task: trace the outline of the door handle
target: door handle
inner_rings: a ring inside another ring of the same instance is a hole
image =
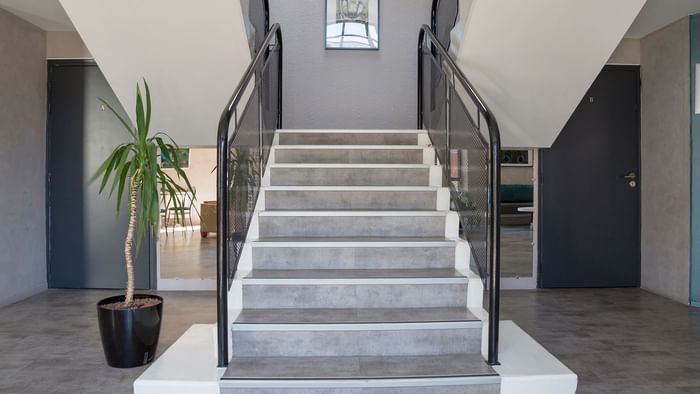
[[[622,176],[624,178],[630,180],[634,180],[638,177],[637,176],[635,172],[631,172],[627,174]]]

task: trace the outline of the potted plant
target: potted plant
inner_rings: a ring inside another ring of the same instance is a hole
[[[91,181],[101,179],[100,194],[109,187],[110,198],[116,191],[117,214],[121,206],[123,197],[126,192],[129,212],[128,228],[124,244],[124,254],[127,279],[125,294],[103,299],[97,305],[99,327],[104,351],[108,365],[120,368],[128,368],[148,364],[154,359],[159,338],[162,316],[163,298],[148,294],[134,294],[134,255],[138,253],[146,231],[156,234],[160,223],[160,191],[168,195],[174,205],[176,213],[180,213],[184,198],[183,193],[194,193],[187,176],[181,168],[177,159],[177,144],[165,133],[149,134],[151,115],[151,97],[148,85],[144,79],[145,106],[138,83],[136,91],[136,126],[132,127],[130,123],[116,112],[104,99],[99,99],[120,121],[131,138],[129,142],[118,145],[97,170]],[[180,177],[180,183],[161,170],[158,157],[172,167]]]

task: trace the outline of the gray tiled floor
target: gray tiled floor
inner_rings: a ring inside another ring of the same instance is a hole
[[[700,393],[700,312],[637,289],[593,289],[589,290],[565,290],[505,292],[503,298],[503,317],[515,321],[579,375],[579,393],[603,394],[612,393]],[[0,393],[130,393],[133,381],[144,369],[121,370],[109,368],[104,363],[95,316],[95,303],[115,291],[91,291],[53,290],[0,309]],[[214,293],[159,293],[166,298],[164,322],[159,351],[163,351],[193,323],[212,323],[215,319],[215,304]]]
[[[501,267],[503,277],[531,277],[533,269],[533,232],[529,225],[523,226],[501,226]]]
[[[52,290],[0,309],[0,394],[31,393],[35,394],[58,393],[80,394],[85,393],[131,393],[133,382],[145,368],[125,369],[113,369],[105,365],[96,320],[96,302],[110,295],[115,295],[116,291],[100,291]],[[215,319],[215,296],[213,292],[172,293],[160,292],[165,299],[164,316],[159,348],[159,355],[169,346],[193,323],[213,323]]]
[[[512,319],[580,376],[578,393],[602,394],[635,393],[665,394],[684,393],[700,393],[700,309],[691,308],[638,289],[574,289],[506,292],[502,304],[503,319]]]
[[[196,279],[216,279],[216,237],[210,235],[206,238],[202,238],[198,230],[194,231],[190,231],[186,229],[185,231],[178,231],[174,233],[169,233],[167,237],[161,232],[160,244],[161,278],[167,278]]]

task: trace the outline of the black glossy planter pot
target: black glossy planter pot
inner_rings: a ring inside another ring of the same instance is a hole
[[[103,308],[102,305],[125,301],[123,295],[102,299],[97,305],[99,327],[107,365],[118,368],[129,368],[141,366],[150,363],[154,359],[159,338],[162,316],[163,299],[155,295],[137,294],[133,299],[153,298],[161,301],[156,305],[133,309],[115,310]]]

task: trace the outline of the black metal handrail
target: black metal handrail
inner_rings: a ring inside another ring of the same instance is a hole
[[[487,232],[486,237],[486,261],[478,261],[484,286],[488,294],[488,310],[489,314],[487,360],[490,365],[498,365],[498,346],[500,302],[500,133],[495,117],[476,90],[450,56],[427,24],[420,28],[418,43],[418,98],[417,129],[424,129],[424,56],[430,56],[430,60],[435,62],[440,78],[445,78],[445,132],[446,136],[445,153],[442,158],[446,179],[454,179],[450,168],[452,159],[451,154],[450,136],[453,128],[450,109],[452,97],[459,84],[468,97],[477,113],[476,121],[465,109],[467,119],[471,124],[463,127],[470,127],[478,135],[469,137],[483,142],[488,169],[488,180],[486,189],[482,191],[487,202],[486,215]],[[488,129],[489,142],[485,141],[481,130],[482,122]],[[460,197],[451,183],[450,188],[453,202]],[[432,82],[433,72],[429,76],[431,80],[431,96],[439,94]],[[431,47],[427,50],[423,46],[427,43]],[[472,253],[472,259],[478,258]],[[482,171],[478,167],[475,171]]]
[[[235,233],[231,233],[229,225],[229,203],[231,182],[230,165],[231,144],[240,131],[242,119],[251,112],[247,112],[250,105],[257,105],[258,148],[259,162],[254,164],[260,168],[255,174],[258,179],[262,178],[270,149],[271,141],[266,141],[264,134],[263,105],[270,102],[269,91],[263,88],[265,79],[264,71],[269,71],[268,67],[274,59],[278,62],[276,86],[277,90],[276,105],[276,128],[282,128],[282,72],[283,44],[280,24],[273,24],[224,109],[219,121],[217,140],[217,327],[218,367],[225,367],[228,363],[228,293],[237,270],[240,257],[240,247],[232,257],[229,253],[230,242],[237,236],[236,242],[244,242],[250,225],[249,217]],[[251,195],[245,196],[246,200],[252,198],[253,210],[259,189],[255,188]],[[233,119],[235,128],[233,133],[229,136],[229,130]],[[244,109],[239,114],[239,106],[245,97]],[[257,104],[251,101],[257,97]],[[253,89],[248,89],[252,81]]]

